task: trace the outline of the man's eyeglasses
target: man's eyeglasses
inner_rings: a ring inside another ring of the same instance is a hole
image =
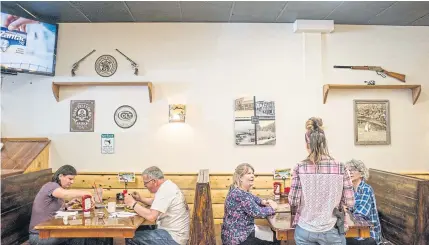
[[[147,186],[147,184],[156,179],[152,179],[146,182],[144,181],[143,180],[144,186]]]

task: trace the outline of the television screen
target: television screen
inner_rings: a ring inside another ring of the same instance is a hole
[[[56,51],[58,28],[58,24],[51,24],[34,20],[28,19],[14,15],[8,14],[1,12],[1,66],[2,70],[55,76]]]

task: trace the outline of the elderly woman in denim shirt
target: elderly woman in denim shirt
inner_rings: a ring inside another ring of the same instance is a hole
[[[273,232],[273,238],[274,242],[264,241],[255,237],[255,225],[254,220],[256,217],[261,218],[266,218],[267,216],[274,215],[277,204],[271,200],[263,200],[249,192],[254,183],[254,168],[250,165],[246,163],[242,163],[236,169],[233,178],[233,183],[227,196],[225,202],[225,212],[222,226],[221,235],[223,245],[266,244],[281,244],[276,239]]]
[[[366,182],[369,177],[369,172],[365,165],[362,161],[353,159],[346,163],[346,168],[349,170],[353,185],[355,201],[355,204],[352,210],[353,214],[356,215],[361,216],[372,223],[373,225],[370,230],[370,238],[365,239],[361,238],[347,238],[347,245],[351,245],[355,244],[360,245],[376,245],[382,244],[381,237],[381,228],[378,214],[377,209],[375,196],[372,187]]]

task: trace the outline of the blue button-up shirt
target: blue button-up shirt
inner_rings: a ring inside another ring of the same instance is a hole
[[[361,216],[372,223],[373,225],[370,230],[370,234],[373,239],[379,244],[381,243],[381,227],[378,214],[376,202],[374,192],[371,186],[367,184],[363,179],[356,190],[354,194],[355,200],[355,204],[353,210],[353,214]]]

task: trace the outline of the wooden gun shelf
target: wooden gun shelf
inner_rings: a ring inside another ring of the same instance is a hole
[[[328,96],[329,91],[334,89],[338,90],[357,89],[401,89],[399,90],[406,89],[410,89],[412,96],[413,105],[415,104],[419,97],[421,92],[421,85],[363,85],[343,84],[325,84],[323,88],[323,104],[325,104]]]
[[[52,88],[53,94],[57,102],[59,102],[59,98],[60,88],[63,86],[76,86],[74,87],[83,86],[146,86],[148,87],[149,99],[150,103],[152,103],[152,99],[153,87],[152,82],[52,82]]]

